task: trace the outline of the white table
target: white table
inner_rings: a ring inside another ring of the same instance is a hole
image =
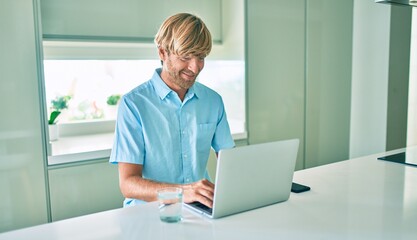
[[[176,225],[159,222],[157,204],[151,203],[140,206],[103,212],[0,234],[0,239],[78,239],[153,239],[221,239],[331,239],[417,239],[417,168],[400,164],[377,160],[376,157],[401,152],[398,150],[355,159],[295,172],[294,181],[311,186],[311,191],[299,194],[292,193],[288,201],[216,220],[211,220],[191,212],[187,209],[183,210],[184,220]],[[407,151],[417,151],[417,147],[407,148]]]

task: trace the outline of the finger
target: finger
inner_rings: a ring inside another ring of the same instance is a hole
[[[210,190],[202,188],[196,190],[196,194],[206,198],[210,200],[211,201],[212,201],[214,196],[214,192]]]
[[[201,195],[194,192],[192,195],[189,195],[185,196],[184,201],[186,203],[199,202],[211,208],[212,208],[213,204],[213,200],[204,196],[205,195]]]
[[[204,179],[197,182],[191,184],[186,187],[186,189],[184,193],[184,201],[187,203],[197,201],[207,206],[212,207],[212,204],[214,192],[214,187],[215,185],[209,181],[205,179]]]
[[[215,185],[209,181],[205,179],[204,179],[200,181],[199,181],[196,186],[196,187],[204,189],[211,192],[214,192],[214,189]]]
[[[205,184],[209,186],[210,186],[214,187],[214,183],[206,179],[202,179],[201,181]]]
[[[213,202],[212,200],[205,197],[201,195],[200,196],[198,199],[199,202],[207,206],[208,207],[212,208],[213,206]]]

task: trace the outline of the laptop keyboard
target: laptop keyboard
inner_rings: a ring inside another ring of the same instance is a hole
[[[210,215],[212,214],[212,208],[207,207],[207,206],[199,202],[195,202],[188,204],[191,205],[195,207],[196,208],[197,208]]]

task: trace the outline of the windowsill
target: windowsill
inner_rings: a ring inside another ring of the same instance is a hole
[[[106,158],[110,156],[114,133],[105,133],[103,134],[96,134],[76,136],[61,137],[56,141],[50,142],[52,155],[48,157],[48,164],[53,165],[81,161]]]
[[[110,133],[92,134],[88,135],[72,136],[61,137],[56,141],[50,142],[50,148],[53,155],[48,157],[48,164],[49,166],[76,162],[87,161],[106,158],[110,157],[111,150],[113,142],[114,133]],[[234,140],[243,140],[247,138],[247,133],[240,133],[232,134]]]

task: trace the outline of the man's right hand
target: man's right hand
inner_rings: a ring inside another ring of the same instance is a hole
[[[183,192],[184,202],[187,203],[195,202],[199,202],[211,208],[213,207],[213,203],[214,189],[215,185],[206,179],[204,179],[197,182],[191,183],[192,184],[183,185]]]

